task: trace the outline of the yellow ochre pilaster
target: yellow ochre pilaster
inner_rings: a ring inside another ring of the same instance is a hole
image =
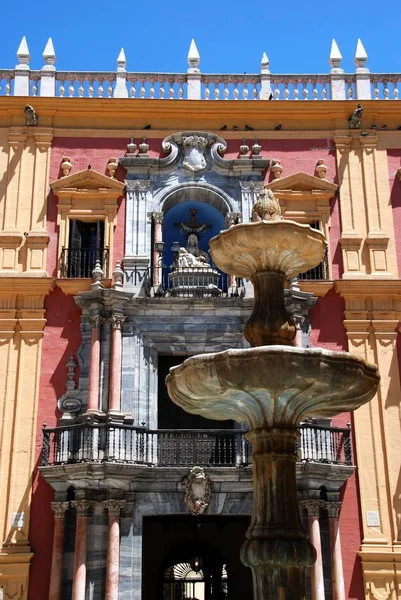
[[[401,281],[336,281],[336,289],[345,298],[345,325],[350,351],[378,364],[381,377],[380,387],[375,399],[354,412],[354,430],[358,470],[363,537],[360,554],[365,586],[365,598],[371,600],[383,597],[394,599],[400,598],[399,579],[401,575],[401,476],[401,429],[400,406],[401,389],[396,344],[398,323],[401,312]]]

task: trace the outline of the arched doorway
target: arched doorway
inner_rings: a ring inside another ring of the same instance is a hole
[[[189,543],[179,544],[170,551],[164,562],[174,562],[164,571],[163,584],[163,600],[225,600],[227,596],[227,590],[228,578],[226,565],[220,549],[215,545],[205,541],[193,540]]]
[[[251,571],[242,565],[240,558],[240,549],[245,538],[245,533],[249,524],[249,516],[241,515],[222,516],[218,515],[208,515],[197,517],[176,514],[145,517],[143,523],[143,544],[142,597],[146,600],[189,600],[191,592],[199,600],[240,600],[251,597],[252,583]]]

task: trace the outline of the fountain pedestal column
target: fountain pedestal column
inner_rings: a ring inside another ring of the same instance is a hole
[[[253,509],[251,523],[246,535],[247,539],[241,550],[241,561],[251,568],[253,576],[254,600],[270,597],[272,590],[276,591],[276,600],[305,600],[305,568],[313,564],[316,557],[315,548],[307,541],[307,535],[302,525],[297,501],[296,484],[296,443],[299,435],[296,429],[260,428],[249,432],[247,436],[253,447],[253,470],[254,492]]]

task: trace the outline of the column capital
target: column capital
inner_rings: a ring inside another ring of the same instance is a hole
[[[113,314],[109,317],[109,321],[111,325],[112,329],[116,329],[121,330],[122,324],[126,319],[127,318],[123,315],[119,314]]]
[[[108,516],[120,516],[120,513],[121,509],[125,507],[126,501],[124,500],[119,500],[109,499],[111,500],[106,500],[102,502],[104,509],[108,512]]]
[[[306,510],[308,516],[319,516],[319,514],[320,508],[324,508],[325,504],[323,500],[313,499],[304,499],[299,502],[299,504],[300,508]]]
[[[51,507],[54,513],[55,519],[61,519],[65,517],[65,513],[68,508],[69,508],[70,504],[69,502],[51,502]]]
[[[154,212],[152,213],[153,221],[156,223],[163,224],[164,212]]]
[[[100,314],[96,314],[94,315],[90,315],[88,318],[88,320],[92,328],[98,328],[105,322],[105,318],[99,315]]]
[[[330,518],[338,518],[341,510],[342,504],[342,502],[336,501],[338,502],[335,501],[331,502],[325,502],[324,507],[327,511]]]
[[[84,499],[80,499],[82,500],[71,501],[71,506],[76,509],[77,513],[77,516],[82,517],[86,517],[93,508],[95,503],[96,502]]]

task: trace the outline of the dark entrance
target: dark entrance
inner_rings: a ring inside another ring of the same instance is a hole
[[[252,596],[252,582],[251,571],[242,565],[239,556],[241,546],[245,539],[245,534],[250,518],[243,516],[210,516],[196,517],[175,515],[158,517],[145,517],[143,527],[143,600],[181,600],[193,598],[200,600],[243,600]]]
[[[194,415],[186,412],[171,401],[169,397],[165,383],[165,379],[171,367],[181,364],[187,357],[185,356],[166,356],[160,355],[158,363],[158,429],[234,429],[235,427],[233,420],[226,420],[222,421],[210,420],[198,415]]]

